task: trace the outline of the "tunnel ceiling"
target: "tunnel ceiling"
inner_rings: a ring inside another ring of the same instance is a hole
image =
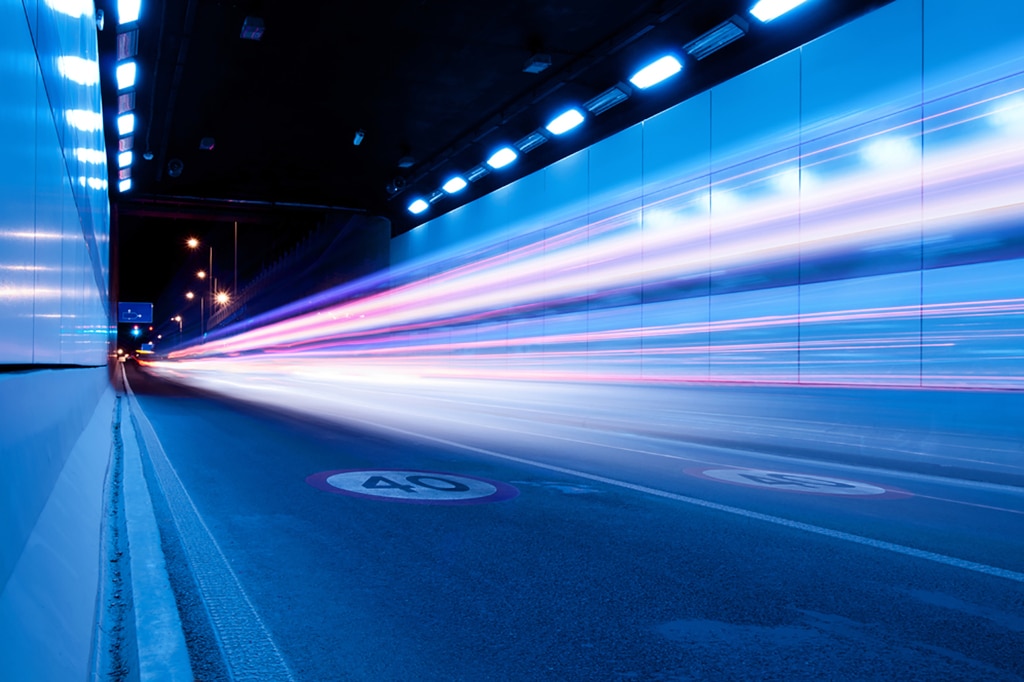
[[[120,226],[122,261],[138,265],[147,277],[160,269],[149,255],[165,246],[141,235],[198,220],[272,224],[321,207],[346,208],[389,217],[394,235],[546,165],[797,46],[890,0],[813,0],[768,24],[759,23],[748,11],[755,0],[678,0],[625,2],[605,0],[535,0],[512,2],[469,0],[400,0],[364,3],[263,0],[143,0],[136,36],[129,36],[133,23],[118,27],[116,0],[98,1],[107,18],[100,42],[112,204]],[[683,73],[587,120],[581,127],[521,155],[517,163],[474,182],[458,196],[441,198],[427,213],[415,218],[405,209],[416,196],[429,196],[450,176],[482,163],[497,146],[515,142],[542,127],[566,106],[582,104],[622,81],[666,50],[682,57]],[[129,96],[137,122],[132,141],[131,191],[118,193],[118,94]],[[748,24],[746,35],[700,61],[686,54],[682,47],[734,15]],[[119,56],[132,52],[126,37],[137,37],[138,82],[119,94],[112,76]],[[523,69],[531,59],[549,57],[550,66],[537,74]],[[247,25],[263,28],[258,40],[242,37]],[[122,266],[121,283],[130,286],[136,274]]]

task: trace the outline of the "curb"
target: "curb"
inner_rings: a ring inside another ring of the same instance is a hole
[[[166,682],[192,682],[194,677],[178,609],[170,583],[152,502],[143,472],[139,436],[129,415],[123,415],[121,422],[124,446],[123,475],[125,523],[127,529],[131,582],[139,665],[139,679]],[[129,411],[138,409],[125,379],[124,383]]]

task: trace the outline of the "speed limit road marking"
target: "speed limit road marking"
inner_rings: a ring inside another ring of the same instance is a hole
[[[418,504],[453,505],[476,504],[508,500],[518,496],[518,489],[505,483],[461,474],[414,470],[389,470],[341,470],[321,472],[307,477],[306,482],[313,487],[329,492],[362,498]]]
[[[911,496],[906,491],[858,481],[792,472],[785,472],[757,469],[724,468],[693,470],[689,472],[700,477],[733,484],[790,492],[865,497],[872,496],[903,497]]]

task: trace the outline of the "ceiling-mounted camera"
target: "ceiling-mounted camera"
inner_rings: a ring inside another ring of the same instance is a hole
[[[184,164],[181,160],[176,158],[171,160],[168,162],[167,169],[168,175],[173,178],[179,177],[183,173]]]
[[[393,195],[403,190],[406,184],[405,178],[398,176],[389,181],[386,186],[386,190],[389,195]]]

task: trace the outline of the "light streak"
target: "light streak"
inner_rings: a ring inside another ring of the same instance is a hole
[[[243,377],[250,372],[290,375],[297,363],[340,376],[653,383],[724,381],[853,385],[1024,388],[1024,286],[992,284],[978,292],[927,286],[921,262],[930,253],[956,252],[957,244],[980,241],[985,254],[949,264],[969,276],[972,263],[1024,260],[1024,254],[998,249],[1003,234],[1024,224],[1024,209],[1019,190],[1024,174],[1024,139],[1013,125],[998,124],[1018,110],[1019,89],[965,103],[963,92],[945,111],[909,117],[869,134],[859,128],[771,155],[767,164],[747,164],[699,183],[683,178],[686,189],[647,204],[553,225],[541,221],[511,243],[506,238],[396,270],[393,287],[368,286],[363,296],[346,287],[335,301],[318,295],[314,309],[251,329],[231,330],[151,364],[154,370],[184,377],[212,371]],[[799,284],[804,268],[828,270],[833,262],[851,264],[852,273]],[[969,131],[940,145],[926,144],[932,132],[954,133],[965,125]],[[845,284],[833,302],[820,291],[838,281]],[[886,277],[907,275],[892,292]],[[908,262],[900,249],[916,250]],[[999,119],[980,129],[974,122]],[[896,258],[876,273],[873,266]]]

